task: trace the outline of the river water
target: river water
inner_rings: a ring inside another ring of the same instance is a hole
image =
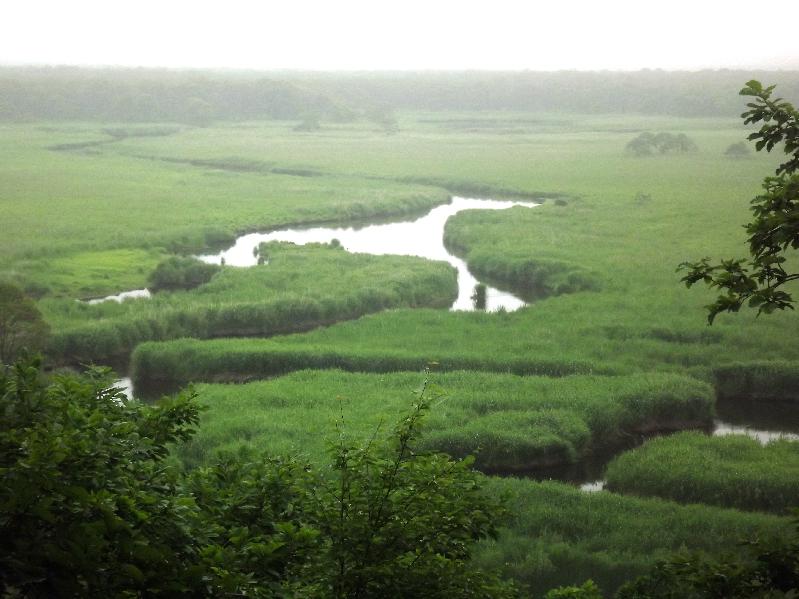
[[[347,252],[377,255],[406,255],[447,262],[457,269],[458,276],[458,295],[450,310],[468,311],[476,309],[472,296],[479,281],[469,270],[465,262],[448,251],[443,244],[444,227],[449,217],[466,210],[503,210],[518,206],[530,208],[538,206],[537,202],[519,201],[507,201],[454,197],[450,203],[435,207],[423,216],[412,220],[352,227],[307,227],[285,228],[263,233],[250,233],[238,237],[232,246],[217,253],[195,256],[206,263],[240,267],[251,267],[258,264],[258,248],[261,243],[272,241],[290,242],[300,245],[311,243],[329,243],[336,238]],[[486,301],[484,309],[488,311],[504,310],[510,312],[527,305],[525,301],[511,293],[486,285]],[[92,304],[108,301],[120,302],[129,299],[151,297],[149,289],[137,289],[87,301]]]
[[[531,208],[540,205],[534,202],[512,201],[503,201],[454,197],[450,203],[436,207],[422,217],[413,220],[356,227],[321,227],[281,229],[265,233],[254,233],[240,236],[232,247],[215,254],[196,256],[204,262],[244,267],[258,264],[257,248],[262,243],[272,241],[290,242],[301,245],[309,243],[329,243],[336,238],[348,252],[378,255],[407,255],[448,262],[458,270],[458,296],[452,306],[452,310],[475,310],[471,297],[479,281],[469,270],[465,262],[448,251],[443,244],[444,227],[448,218],[461,211],[478,209],[485,210],[501,210],[519,206]],[[495,311],[501,309],[510,312],[527,305],[522,299],[508,292],[487,286],[486,311]]]

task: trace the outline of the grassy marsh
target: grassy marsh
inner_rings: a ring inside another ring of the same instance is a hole
[[[410,257],[356,255],[328,247],[300,247],[282,244],[270,246],[270,263],[251,268],[223,267],[209,282],[187,291],[160,292],[150,299],[140,299],[91,305],[63,299],[39,301],[43,314],[54,329],[49,351],[57,358],[72,363],[90,360],[98,361],[127,355],[142,341],[182,337],[263,336],[310,328],[359,316],[367,312],[403,306],[449,306],[457,294],[454,269],[447,264]]]
[[[494,479],[490,483],[496,493],[508,493],[511,498],[513,517],[496,542],[485,543],[476,554],[477,563],[486,568],[496,568],[528,586],[534,596],[543,595],[547,589],[564,584],[578,584],[588,578],[596,581],[605,593],[611,594],[623,583],[644,573],[658,558],[665,558],[683,548],[713,553],[734,551],[742,540],[778,534],[790,525],[790,520],[772,515],[751,513],[702,505],[682,505],[661,499],[629,497],[607,492],[585,493],[568,485],[554,482],[535,482],[523,479]]]
[[[668,374],[642,374],[616,377],[578,376],[554,378],[460,371],[434,374],[431,379],[443,393],[431,411],[423,445],[459,457],[476,454],[476,466],[484,471],[530,471],[546,466],[567,464],[593,453],[624,443],[631,435],[709,425],[713,416],[713,393],[708,385],[687,377]],[[207,408],[199,434],[182,452],[191,463],[200,463],[216,451],[238,452],[244,448],[265,448],[276,454],[301,454],[313,461],[324,453],[325,436],[330,434],[337,417],[343,417],[348,430],[366,440],[380,423],[391,423],[409,408],[423,375],[412,373],[361,374],[332,370],[307,370],[272,379],[240,385],[203,385],[198,388],[200,400]]]
[[[640,447],[620,455],[607,466],[607,489],[640,496],[656,496],[684,503],[698,503],[785,514],[799,502],[799,442],[784,440],[773,441],[764,446],[756,440],[742,435],[711,437],[695,433],[683,433],[651,440]]]

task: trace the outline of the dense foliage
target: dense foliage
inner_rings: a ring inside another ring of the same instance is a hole
[[[484,490],[478,475],[470,471],[468,462],[455,462],[445,456],[414,451],[420,423],[429,399],[422,387],[413,410],[383,442],[376,434],[366,446],[347,439],[341,428],[339,441],[331,446],[329,467],[320,469],[254,454],[220,462],[184,475],[167,467],[170,446],[192,437],[200,409],[191,393],[149,405],[126,401],[120,389],[109,387],[108,372],[91,371],[85,376],[61,375],[48,382],[37,361],[16,363],[0,374],[0,549],[0,592],[5,596],[68,597],[151,596],[442,597],[509,597],[513,588],[469,565],[472,544],[477,540],[495,535],[501,504]]]
[[[682,279],[688,287],[700,281],[723,292],[707,307],[709,324],[722,312],[738,312],[743,305],[758,309],[758,314],[793,308],[794,299],[784,286],[799,279],[799,273],[785,268],[789,256],[799,248],[799,125],[799,112],[789,102],[771,96],[776,86],[763,87],[759,81],[751,80],[739,94],[755,98],[742,115],[746,124],[764,123],[759,130],[749,135],[750,140],[756,141],[756,149],[770,151],[778,144],[784,142],[784,151],[789,158],[776,169],[776,176],[765,178],[763,185],[764,193],[751,200],[753,219],[746,227],[751,258],[723,260],[720,264],[710,264],[710,257],[694,263],[686,262],[679,266],[688,273]]]
[[[648,574],[624,586],[617,595],[617,599],[682,599],[686,598],[763,599],[785,599],[798,596],[799,590],[799,535],[795,532],[778,535],[768,535],[744,543],[744,554],[715,557],[684,551],[657,564]]]
[[[741,141],[742,142],[737,142],[728,146],[724,153],[726,157],[727,156],[733,158],[745,158],[751,156],[752,153],[749,147],[745,142]]]
[[[16,285],[0,280],[0,366],[13,362],[24,349],[34,351],[42,349],[47,340],[49,329],[34,301],[30,298]]]

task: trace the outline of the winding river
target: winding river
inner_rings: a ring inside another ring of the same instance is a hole
[[[475,310],[475,304],[472,297],[475,287],[480,281],[470,272],[466,263],[448,251],[443,244],[444,228],[448,217],[466,210],[502,210],[518,206],[530,208],[540,205],[534,202],[493,200],[454,197],[450,203],[435,207],[423,216],[412,220],[352,227],[300,227],[279,229],[263,233],[251,233],[240,236],[231,247],[217,253],[195,256],[205,262],[238,267],[251,267],[259,264],[258,248],[261,243],[273,241],[291,242],[300,245],[311,243],[328,243],[336,239],[348,252],[378,255],[404,255],[446,261],[458,270],[458,295],[450,309],[458,311]],[[749,413],[748,401],[737,407],[733,404],[719,405],[720,417],[714,421],[712,435],[745,434],[765,443],[777,438],[799,439],[799,415],[793,406],[786,408],[791,413],[764,422],[761,409],[757,414]],[[604,467],[613,456],[607,455],[587,459],[568,467],[536,474],[535,478],[553,478],[574,483],[587,492],[603,490]],[[508,292],[487,286],[486,311],[504,310],[510,312],[527,305],[524,300]],[[138,289],[88,301],[92,303],[151,297],[148,289]],[[128,397],[134,395],[130,378],[121,378],[115,384],[122,388]]]
[[[301,245],[309,243],[328,243],[337,239],[348,252],[378,255],[406,255],[447,262],[458,270],[458,296],[452,306],[451,310],[475,310],[474,303],[471,298],[478,280],[469,270],[465,262],[448,251],[443,244],[444,227],[448,218],[462,211],[478,209],[485,210],[502,210],[517,206],[534,207],[540,204],[532,202],[491,200],[454,197],[450,203],[435,207],[422,217],[412,220],[358,227],[323,227],[279,229],[271,232],[246,234],[238,238],[233,246],[216,254],[196,256],[204,262],[244,267],[258,264],[257,248],[262,243],[272,241],[290,242]],[[514,311],[528,304],[511,293],[487,286],[486,311],[495,311],[501,308],[507,311]]]
[[[352,253],[363,253],[375,255],[397,255],[416,256],[428,259],[446,261],[457,269],[458,277],[458,295],[450,310],[468,311],[476,309],[472,296],[476,285],[480,282],[469,270],[465,262],[448,251],[443,244],[444,227],[449,217],[466,210],[502,210],[518,206],[530,208],[540,205],[536,202],[508,201],[454,197],[450,203],[435,207],[422,217],[411,220],[354,227],[300,227],[279,229],[263,233],[251,233],[240,236],[231,247],[217,253],[195,256],[204,262],[239,267],[251,267],[258,264],[258,248],[261,243],[272,241],[290,242],[300,245],[311,243],[328,243],[337,238],[344,249]],[[511,293],[486,285],[486,311],[496,311],[500,309],[510,312],[527,305],[525,301]],[[89,300],[89,304],[107,301],[122,301],[133,298],[150,298],[150,292],[145,288]]]

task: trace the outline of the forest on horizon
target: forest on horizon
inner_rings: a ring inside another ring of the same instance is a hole
[[[646,70],[630,72],[598,71],[535,72],[531,71],[322,72],[146,69],[142,68],[30,67],[0,66],[0,121],[62,120],[140,122],[184,122],[203,125],[213,121],[265,119],[317,119],[321,121],[346,122],[366,117],[379,121],[396,110],[433,111],[509,111],[602,114],[613,113],[691,117],[738,116],[745,103],[736,93],[747,79],[773,80],[778,74],[781,94],[789,98],[799,96],[799,71],[754,71],[732,70],[676,71]]]

